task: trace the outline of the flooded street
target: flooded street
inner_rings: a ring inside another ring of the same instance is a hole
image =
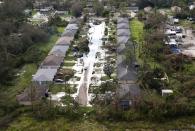
[[[94,68],[94,64],[96,60],[96,53],[101,50],[102,43],[102,39],[104,35],[105,25],[105,23],[104,22],[99,25],[96,25],[90,24],[91,27],[88,32],[89,44],[90,52],[86,55],[83,57],[84,65],[84,71],[81,77],[81,81],[80,82],[78,95],[76,99],[81,105],[85,106],[89,105],[89,99],[88,92],[89,86],[91,82],[92,73]]]

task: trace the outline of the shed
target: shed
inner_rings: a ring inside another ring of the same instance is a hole
[[[168,94],[172,94],[173,92],[173,90],[167,89],[162,89],[162,96],[164,96]]]

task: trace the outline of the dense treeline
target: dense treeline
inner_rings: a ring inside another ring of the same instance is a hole
[[[116,6],[117,7],[123,7],[125,5],[131,5],[133,3],[137,3],[140,8],[143,8],[147,6],[151,6],[155,7],[153,6],[162,7],[168,7],[177,5],[178,6],[182,6],[186,5],[190,2],[194,0],[111,0],[110,2],[111,4]]]
[[[1,4],[0,9],[0,62],[0,77],[1,79],[0,84],[8,84],[7,82],[11,80],[13,78],[15,69],[25,64],[23,63],[36,61],[39,57],[33,56],[41,53],[38,51],[40,50],[31,48],[32,46],[33,45],[39,42],[43,42],[47,41],[48,37],[48,35],[43,31],[31,25],[26,22],[27,19],[24,13],[24,9],[25,9],[30,5],[28,0],[24,1],[25,0],[5,0],[3,4]],[[31,52],[32,53],[27,53],[27,52]]]

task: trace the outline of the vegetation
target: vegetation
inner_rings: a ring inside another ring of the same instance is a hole
[[[169,47],[165,46],[163,41],[164,37],[163,29],[168,17],[156,12],[157,8],[149,14],[141,14],[142,18],[147,15],[146,19],[139,19],[135,18],[130,22],[132,37],[134,43],[134,47],[128,47],[125,54],[127,63],[133,62],[133,55],[135,52],[136,57],[141,65],[138,71],[138,83],[141,88],[140,96],[136,98],[133,106],[126,110],[121,108],[117,91],[119,86],[114,73],[115,62],[116,56],[107,56],[109,64],[105,65],[103,70],[106,75],[101,78],[102,82],[100,86],[96,86],[90,91],[94,96],[91,101],[92,107],[82,107],[76,102],[77,98],[73,99],[70,95],[77,92],[76,85],[69,85],[66,83],[70,78],[74,77],[74,70],[68,69],[63,69],[59,70],[65,80],[65,85],[57,84],[50,85],[49,91],[53,93],[62,92],[69,93],[58,102],[54,102],[46,98],[33,102],[33,106],[23,106],[18,104],[15,97],[31,84],[31,79],[41,61],[52,47],[59,36],[59,33],[63,31],[63,27],[67,25],[67,22],[56,16],[51,18],[45,28],[40,28],[27,23],[27,17],[24,15],[23,10],[32,7],[31,0],[4,0],[4,4],[0,6],[0,79],[0,124],[1,130],[79,130],[159,130],[170,130],[181,129],[194,130],[195,101],[194,87],[195,61],[184,55],[171,54]],[[183,18],[194,15],[194,10],[188,13],[187,4],[187,0],[170,0],[169,2],[162,0],[111,0],[109,1],[94,1],[94,9],[97,16],[109,17],[109,10],[104,10],[104,5],[110,5],[120,9],[123,13],[125,6],[129,6],[133,2],[137,2],[140,7],[150,6],[163,7],[169,7],[174,5],[182,7],[182,12],[174,14],[176,17]],[[54,5],[54,9],[65,9],[69,11],[76,17],[81,16],[86,1],[60,1],[56,0],[49,4]],[[78,33],[76,43],[79,53],[89,53],[88,41],[87,37],[80,38]],[[115,31],[109,36],[109,40],[114,43],[109,45],[105,44],[105,48],[108,49],[107,54],[112,54],[116,52]],[[70,54],[72,46],[65,59],[64,66],[73,66],[76,58]],[[170,89],[175,92],[170,95],[161,97],[161,89]],[[110,34],[107,27],[104,34]],[[95,66],[100,67],[102,63],[96,63]],[[48,29],[52,29],[56,30],[51,33]],[[184,21],[182,24],[188,25]]]
[[[113,74],[114,69],[111,65],[107,64],[106,66],[105,64],[103,71],[104,69],[104,72],[107,76],[111,78],[112,72]]]
[[[51,85],[50,89],[50,93],[51,91],[54,95],[55,94],[59,92],[63,92],[72,94],[76,93],[77,89],[76,86],[78,85],[75,85],[71,86],[73,85],[68,85],[64,86],[63,84],[53,84],[55,85]]]

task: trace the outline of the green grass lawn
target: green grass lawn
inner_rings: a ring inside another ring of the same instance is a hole
[[[137,61],[141,63],[141,59],[139,57],[140,54],[142,49],[141,50],[144,39],[144,31],[143,26],[144,28],[144,23],[140,21],[137,19],[132,19],[134,20],[130,21],[130,26],[132,38],[133,41],[135,41],[137,45],[136,46],[136,59],[139,60]]]
[[[76,88],[77,85],[66,85],[66,86],[63,84],[55,84],[50,87],[50,92],[51,92],[55,94],[59,92],[64,92],[69,93],[69,91],[71,95],[72,94],[76,93],[77,89]]]
[[[33,16],[38,12],[36,10],[32,10],[32,16]]]
[[[35,64],[26,64],[21,70],[20,72],[23,72],[18,78],[13,81],[14,85],[12,86],[5,86],[0,89],[1,90],[0,94],[3,93],[7,94],[6,95],[6,98],[4,99],[8,99],[10,101],[15,100],[16,95],[23,91],[24,89],[28,87],[31,82],[32,76],[36,71],[37,67]]]
[[[58,32],[62,33],[63,31],[64,33],[64,27],[59,27],[57,28]]]
[[[44,43],[40,43],[36,44],[37,47],[44,52],[49,52],[51,49],[53,47],[60,36],[57,35],[59,34],[55,34],[51,36],[48,42]],[[64,27],[59,27],[57,28],[59,33],[62,33],[64,31],[61,29],[64,29]]]
[[[75,65],[75,63],[65,62],[64,65],[65,66],[71,67]]]
[[[134,20],[130,21],[130,26],[132,35],[132,39],[138,43],[143,42],[144,38],[144,31],[143,26],[144,28],[144,23],[140,21],[137,19],[132,19]]]
[[[113,79],[113,76],[111,76],[111,78],[106,75],[106,76],[101,77],[101,81],[105,81],[108,80]]]
[[[76,61],[76,57],[68,55],[67,55],[64,60],[65,61]]]
[[[141,131],[139,130],[145,131],[149,131],[154,130],[159,131],[176,130],[174,129],[182,130],[180,129],[193,130],[192,127],[195,121],[195,118],[182,118],[175,120],[167,120],[169,121],[159,123],[155,122],[144,121],[140,121],[124,122],[126,121],[120,122],[110,121],[108,120],[99,122],[95,120],[89,120],[83,119],[82,121],[78,120],[72,121],[65,117],[61,117],[55,118],[51,120],[39,120],[39,121],[33,118],[27,114],[23,114],[23,115],[19,117],[16,121],[13,122],[7,130],[8,131],[27,131],[25,130],[32,131],[64,131],[68,130],[77,131],[128,131]]]
[[[193,25],[191,21],[185,20],[180,20],[179,25],[180,25],[186,28],[189,27],[187,28],[192,27],[192,25]]]

